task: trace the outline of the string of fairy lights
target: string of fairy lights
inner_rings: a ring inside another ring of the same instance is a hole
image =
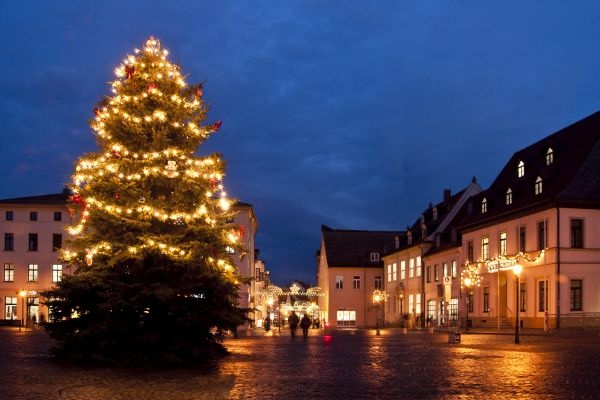
[[[104,102],[104,106],[94,109],[95,116],[90,125],[99,137],[99,144],[105,151],[81,157],[76,164],[70,201],[80,211],[75,223],[67,228],[71,234],[78,235],[85,232],[93,210],[115,216],[176,223],[180,225],[202,223],[214,228],[220,217],[230,209],[232,202],[227,196],[223,184],[223,163],[218,156],[194,157],[189,149],[221,128],[221,121],[205,126],[198,124],[205,119],[206,108],[201,100],[202,86],[188,87],[178,65],[170,63],[167,58],[169,52],[161,47],[159,41],[151,37],[142,49],[135,49],[135,55],[128,55],[115,70],[116,79],[112,84],[113,97]],[[200,178],[207,182],[205,194],[188,210],[173,210],[173,204],[150,204],[145,195],[130,195],[138,193],[135,189],[123,194],[116,192],[112,198],[102,194],[89,195],[88,188],[95,183],[114,183],[119,187],[129,187],[137,182],[156,178],[179,179],[178,185],[192,184]],[[84,258],[88,265],[92,265],[94,257],[99,254],[125,250],[134,255],[146,249],[154,249],[172,257],[184,258],[193,256],[191,248],[183,244],[171,244],[149,234],[138,238],[138,245],[111,244],[106,242],[100,242],[86,249],[85,255],[65,249],[62,256],[66,259]],[[160,151],[135,150],[112,137],[124,134],[113,129],[144,133],[145,129],[156,124],[163,126],[167,124],[170,135],[187,139],[181,145],[185,150],[171,145]],[[230,229],[223,232],[224,243],[235,245],[243,238],[244,230]],[[233,268],[228,260],[216,257],[206,257],[207,261],[229,273]],[[123,204],[127,198],[128,204]]]

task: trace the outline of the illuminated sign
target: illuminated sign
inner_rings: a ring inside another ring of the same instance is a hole
[[[499,271],[512,270],[514,265],[518,263],[516,259],[510,260],[506,259],[508,260],[495,260],[487,262],[487,269],[489,273],[494,273]]]

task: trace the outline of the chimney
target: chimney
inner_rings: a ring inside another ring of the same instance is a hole
[[[451,196],[451,189],[444,189],[443,194],[444,198],[444,202],[447,203],[449,200]]]

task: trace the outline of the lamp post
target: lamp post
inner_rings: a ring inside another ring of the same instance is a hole
[[[466,303],[466,331],[469,331],[469,311],[470,303],[469,305],[470,299],[471,288],[473,284],[473,280],[469,277],[465,277],[464,281],[463,283],[467,290]]]
[[[25,290],[21,290],[19,293],[19,294],[22,298],[22,314],[21,323],[19,327],[19,331],[21,331],[21,330],[24,325],[25,313],[25,300],[26,292]]]
[[[267,301],[267,312],[266,321],[269,325],[269,330],[270,330],[272,326],[271,323],[271,312],[274,301],[272,297],[269,297]]]
[[[516,287],[515,294],[516,292],[515,316],[516,316],[515,321],[515,344],[520,344],[519,329],[519,278],[523,267],[519,264],[513,265],[513,272],[516,277]]]
[[[376,309],[376,335],[380,335],[380,322],[381,302],[385,300],[387,298],[387,294],[383,291],[379,290],[374,290],[373,294],[372,295],[372,300],[374,305]]]
[[[467,263],[461,273],[461,288],[466,288],[467,295],[466,304],[466,330],[469,331],[469,318],[470,296],[472,293],[472,287],[480,287],[481,278],[476,269],[469,266],[469,264]]]

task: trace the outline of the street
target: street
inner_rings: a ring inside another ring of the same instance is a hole
[[[0,399],[94,399],[178,399],[404,399],[482,399],[598,399],[600,391],[598,368],[600,361],[600,338],[598,334],[548,335],[522,335],[520,344],[516,346],[512,335],[480,334],[463,334],[461,343],[449,344],[446,333],[409,332],[406,336],[395,330],[384,330],[377,337],[372,330],[332,332],[330,336],[323,336],[321,331],[311,330],[309,338],[290,338],[286,331],[274,336],[257,335],[224,341],[232,354],[220,362],[214,372],[195,369],[131,369],[66,365],[52,361],[47,353],[50,342],[43,331],[21,331],[5,329],[0,331],[0,371],[2,378]]]

